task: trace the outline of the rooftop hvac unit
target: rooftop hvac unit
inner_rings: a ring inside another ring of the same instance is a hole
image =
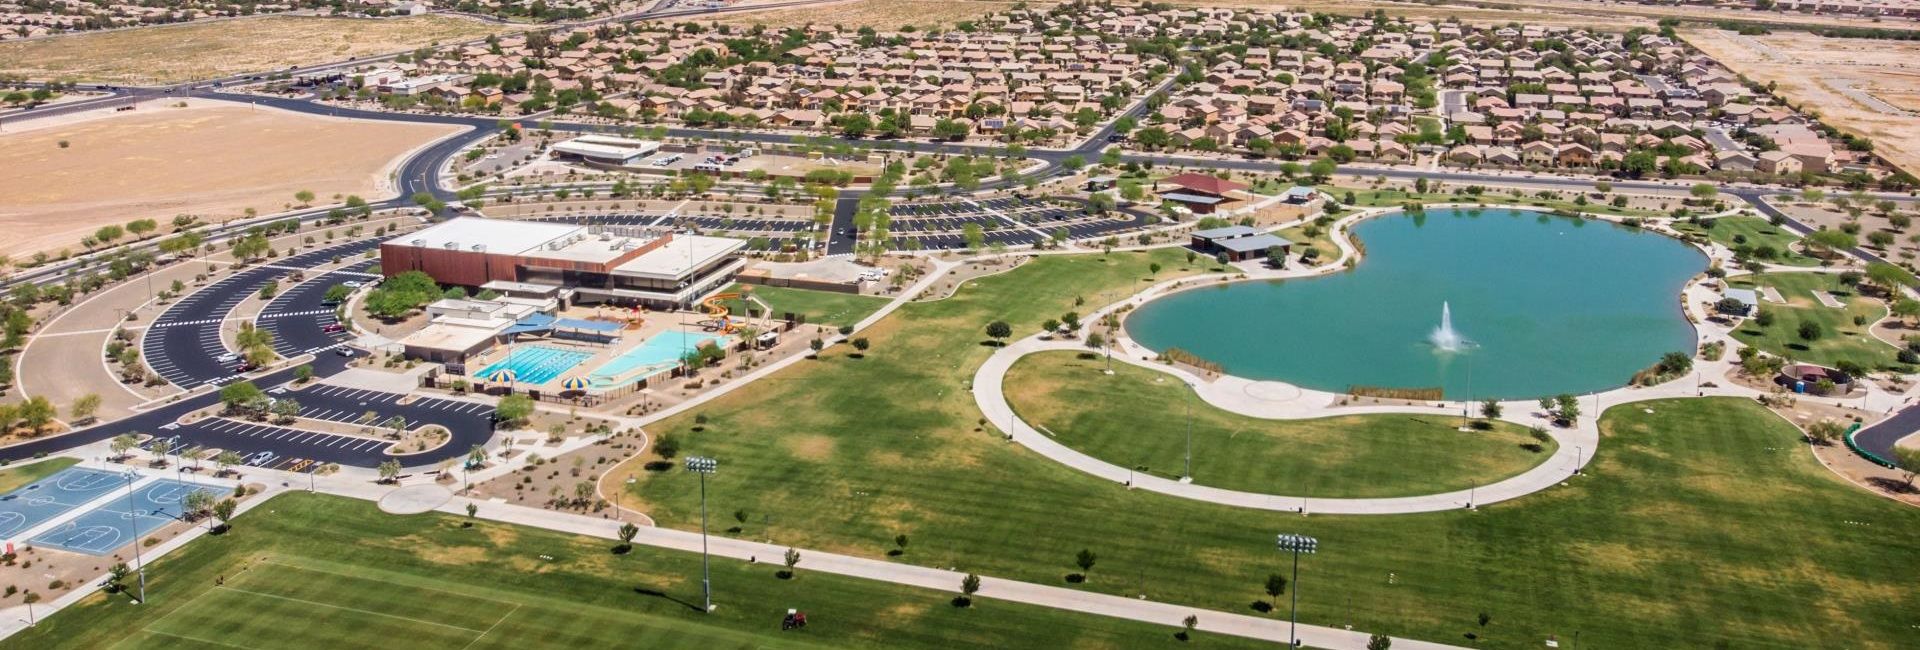
[[[458,250],[459,246],[458,242],[449,241],[444,244],[444,248],[448,250]]]
[[[411,245],[415,247],[424,247],[427,241],[423,239],[414,239],[410,241]]]
[[[484,252],[486,248],[485,244],[475,244],[470,247],[473,252]]]

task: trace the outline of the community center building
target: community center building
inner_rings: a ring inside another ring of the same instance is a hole
[[[556,223],[463,217],[386,241],[381,246],[382,273],[388,277],[409,271],[422,271],[441,284],[494,290],[507,295],[556,298],[566,304],[601,303],[662,309],[689,309],[730,283],[747,264],[740,254],[745,240],[676,233],[661,229],[599,225],[589,226]]]

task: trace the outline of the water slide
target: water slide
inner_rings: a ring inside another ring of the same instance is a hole
[[[740,293],[727,292],[713,295],[702,301],[702,308],[706,311],[706,315],[719,320],[721,324],[721,332],[725,334],[734,334],[735,325],[729,317],[730,310],[723,303],[728,300],[739,298]]]

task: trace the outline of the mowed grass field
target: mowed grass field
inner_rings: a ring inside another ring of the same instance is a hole
[[[515,28],[462,18],[429,15],[392,19],[370,19],[270,16],[81,34],[0,44],[0,71],[23,74],[34,79],[70,79],[82,81],[139,84],[172,83],[247,73],[265,73],[286,68],[389,53],[436,44],[476,39]]]
[[[1078,358],[1078,352],[1046,352],[1021,358],[1007,375],[1007,394],[1018,415],[1067,446],[1111,463],[1168,478],[1180,478],[1187,449],[1188,410],[1191,406],[1193,480],[1196,484],[1260,493],[1317,497],[1382,497],[1433,494],[1487,484],[1520,473],[1546,459],[1557,444],[1537,442],[1519,425],[1497,421],[1490,430],[1462,432],[1460,416],[1404,415],[1364,415],[1302,420],[1262,420],[1220,410],[1200,400],[1181,379],[1124,363],[1113,363],[1114,375],[1103,375],[1104,360]]]
[[[65,458],[51,458],[49,459],[18,467],[0,469],[0,494],[4,494],[39,480],[77,463],[77,459]]]
[[[1920,512],[1844,485],[1811,459],[1792,426],[1751,402],[1729,399],[1639,403],[1612,409],[1601,422],[1604,440],[1588,473],[1538,495],[1467,511],[1384,517],[1345,517],[1252,512],[1142,492],[1086,477],[1007,442],[979,418],[967,382],[992,349],[982,344],[985,323],[1005,318],[1021,336],[1037,331],[1039,322],[1132,284],[1154,260],[1182,274],[1182,255],[1168,252],[1042,257],[1011,272],[967,282],[952,299],[907,305],[865,333],[874,344],[862,360],[836,350],[648,430],[673,437],[682,454],[716,456],[721,470],[708,481],[710,503],[735,535],[882,559],[898,533],[913,541],[898,561],[1249,614],[1268,573],[1288,571],[1287,558],[1273,549],[1275,533],[1308,533],[1321,539],[1319,553],[1301,562],[1301,621],[1459,644],[1472,632],[1486,648],[1538,649],[1550,634],[1565,642],[1579,631],[1583,648],[1792,648],[1829,645],[1841,638],[1850,648],[1910,648],[1920,599],[1909,578],[1920,568]],[[678,471],[644,475],[631,487],[630,500],[667,528],[697,528],[700,488],[694,477]],[[1087,583],[1065,583],[1081,548],[1099,556]]]
[[[1794,249],[1794,245],[1801,240],[1800,236],[1759,217],[1726,217],[1703,221],[1699,226],[1680,220],[1671,221],[1672,228],[1684,233],[1704,235],[1715,242],[1737,251],[1744,249],[1760,261],[1786,265],[1810,267],[1819,265],[1819,261]]]
[[[1733,332],[1735,338],[1758,349],[1794,360],[1829,366],[1843,360],[1852,361],[1870,369],[1897,365],[1897,349],[1869,334],[1868,326],[1886,316],[1889,312],[1881,301],[1861,296],[1851,287],[1844,287],[1836,273],[1764,273],[1728,279],[1730,286],[1749,288],[1768,286],[1775,288],[1787,302],[1783,304],[1761,300],[1758,310],[1774,314],[1771,326],[1761,326],[1757,319],[1749,318]],[[1819,339],[1804,340],[1798,332],[1802,322],[1813,322],[1821,328]],[[1828,307],[1816,297],[1815,292],[1832,292],[1845,306],[1840,308]]]
[[[794,580],[776,578],[780,563],[714,562],[715,613],[700,613],[699,555],[638,547],[623,556],[609,552],[613,542],[481,521],[465,528],[461,517],[439,514],[396,516],[381,513],[371,502],[290,492],[238,518],[230,534],[203,538],[156,562],[149,574],[149,603],[134,607],[122,595],[96,595],[0,643],[0,648],[239,648],[265,650],[324,648],[399,648],[437,650],[572,648],[723,648],[1188,647],[1173,638],[1175,628],[994,601],[983,591],[970,610],[953,607],[950,593],[807,572],[804,556]],[[782,633],[780,623],[789,607],[808,613],[809,627]],[[1201,634],[1202,647],[1253,648],[1253,641]]]
[[[793,288],[753,285],[745,288],[771,308],[771,315],[776,318],[790,312],[803,316],[806,322],[835,326],[855,324],[886,305],[890,299],[880,297]],[[735,314],[745,313],[748,305],[744,299],[733,299],[725,303]],[[737,285],[728,291],[741,292],[743,285]]]

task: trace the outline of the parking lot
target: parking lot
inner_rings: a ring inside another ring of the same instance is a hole
[[[493,434],[492,405],[428,397],[415,398],[403,404],[404,394],[329,385],[316,385],[296,391],[281,386],[268,391],[275,399],[295,401],[299,406],[298,417],[356,426],[368,426],[367,414],[372,412],[371,423],[379,436],[392,429],[388,421],[398,417],[408,429],[430,424],[446,428],[452,436],[446,445],[432,452],[408,457],[394,457],[386,452],[395,441],[377,437],[331,433],[224,417],[209,418],[188,424],[170,423],[160,427],[155,436],[138,447],[147,452],[164,440],[172,456],[197,451],[231,451],[242,456],[242,465],[288,471],[308,471],[320,464],[330,463],[371,468],[390,458],[425,465],[449,457],[461,455],[475,445],[486,444]]]
[[[258,292],[263,285],[296,270],[304,270],[332,262],[333,258],[357,255],[378,246],[379,239],[367,239],[313,250],[251,267],[214,282],[180,299],[154,320],[143,336],[141,347],[143,359],[156,374],[170,383],[188,389],[207,384],[225,384],[240,377],[235,371],[236,362],[220,360],[231,352],[221,339],[221,327],[235,307]],[[279,312],[267,322],[298,314],[305,316],[319,315],[295,310]]]
[[[350,282],[372,282],[382,277],[376,271],[378,262],[369,262],[314,276],[279,295],[264,308],[256,318],[258,326],[273,333],[275,352],[283,357],[294,357],[303,354],[320,354],[344,345],[352,336],[344,330],[328,332],[328,327],[341,324],[336,314],[338,306],[325,304],[325,295],[330,287]]]
[[[809,235],[816,226],[812,221],[800,219],[779,219],[755,217],[740,217],[724,215],[611,213],[594,215],[542,217],[532,220],[556,222],[648,227],[693,230],[707,235],[743,238],[765,237],[773,247],[788,245],[799,246],[810,239]]]

